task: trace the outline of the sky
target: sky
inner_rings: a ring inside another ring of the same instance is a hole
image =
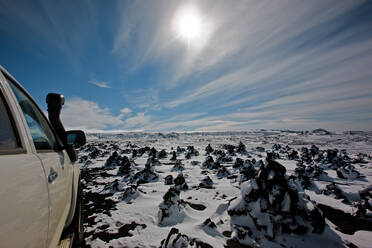
[[[50,92],[62,93],[65,97],[62,119],[67,129],[82,129],[88,131],[145,131],[154,132],[177,131],[226,131],[260,129],[276,129],[309,130],[320,128],[336,131],[353,130],[372,130],[372,1],[351,0],[273,1],[236,0],[232,1],[207,0],[199,1],[98,1],[0,0],[0,64],[10,72],[28,91],[42,108],[46,111],[45,96]],[[185,30],[179,26],[186,15],[194,17],[196,23],[190,27],[195,36],[185,36]]]

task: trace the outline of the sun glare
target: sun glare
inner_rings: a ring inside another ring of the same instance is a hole
[[[196,12],[191,10],[187,10],[180,14],[180,16],[176,19],[178,19],[177,24],[177,31],[179,35],[182,39],[186,40],[188,44],[199,37],[201,32],[201,21],[199,16]]]

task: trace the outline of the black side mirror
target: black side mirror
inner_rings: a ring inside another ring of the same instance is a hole
[[[67,145],[70,145],[74,147],[74,148],[78,148],[82,146],[86,143],[86,137],[84,132],[80,130],[72,130],[66,132],[67,140]]]

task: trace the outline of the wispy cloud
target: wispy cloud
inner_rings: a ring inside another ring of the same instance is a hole
[[[74,97],[66,101],[62,111],[61,118],[65,126],[70,129],[80,128],[81,129],[103,129],[117,127],[125,123],[121,120],[122,116],[117,116],[113,115],[109,109],[100,107],[97,103],[83,99],[78,97]]]
[[[133,112],[132,111],[132,110],[128,108],[124,108],[120,110],[121,113],[126,114]]]
[[[125,120],[125,124],[124,127],[129,129],[138,128],[136,129],[143,127],[147,125],[151,119],[151,116],[147,115],[144,114],[146,113],[137,113],[135,116],[129,117]]]
[[[157,89],[151,88],[138,88],[133,90],[127,91],[127,90],[123,92],[123,95],[126,100],[130,105],[134,106],[139,109],[154,110],[155,110],[159,109],[159,92]]]
[[[103,81],[99,80],[98,80],[93,79],[89,81],[89,83],[97,86],[97,87],[104,88],[111,88],[110,83],[108,82]]]

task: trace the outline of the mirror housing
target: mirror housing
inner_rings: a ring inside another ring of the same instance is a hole
[[[73,148],[78,148],[82,146],[86,143],[86,137],[84,132],[80,130],[72,130],[66,132],[67,145],[70,146],[75,147]]]

